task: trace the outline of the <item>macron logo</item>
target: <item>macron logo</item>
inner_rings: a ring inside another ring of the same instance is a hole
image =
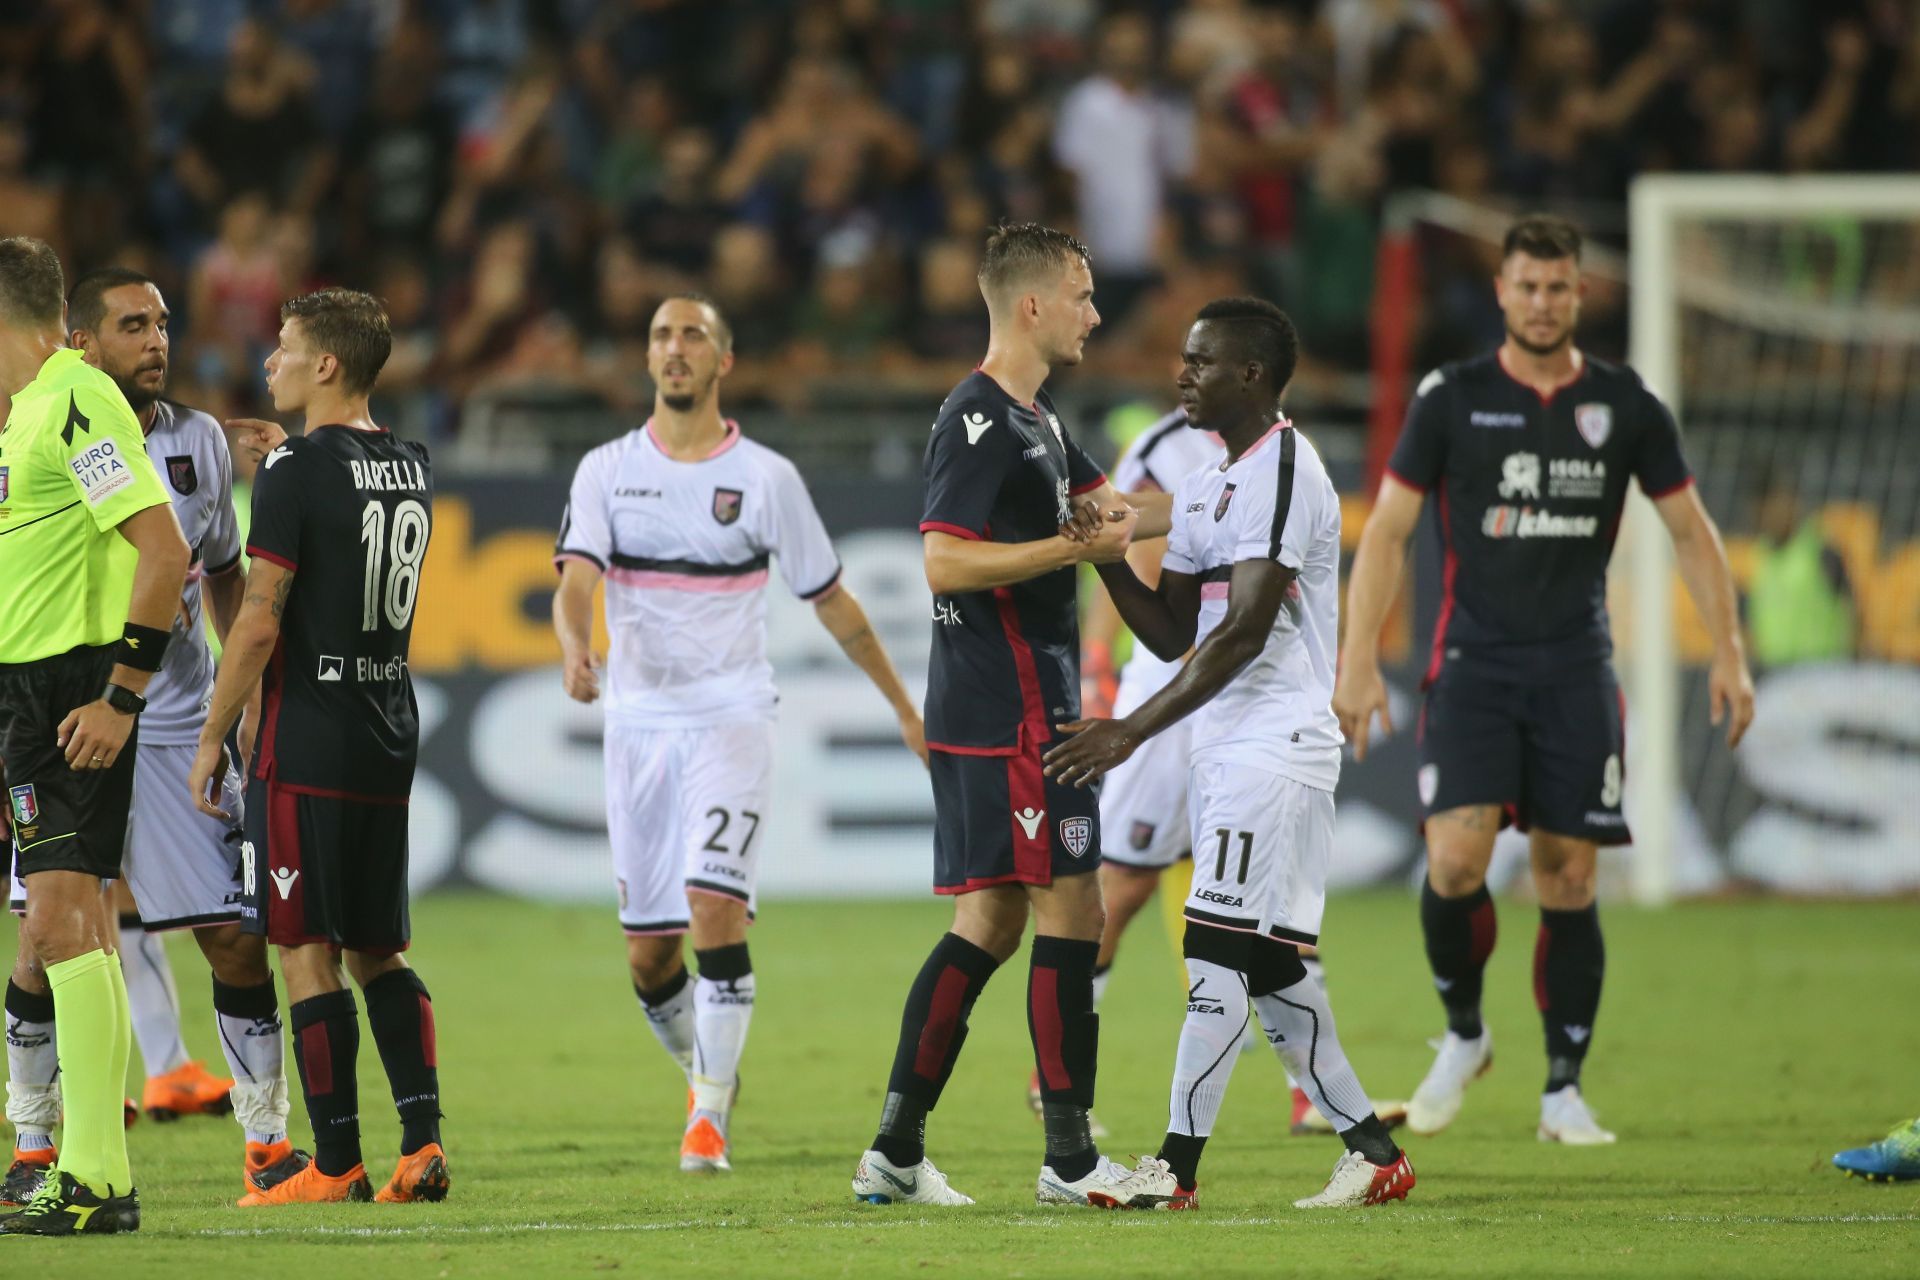
[[[264,458],[263,467],[270,470],[277,462],[290,454],[290,450],[283,444],[275,449]]]
[[[1563,1030],[1567,1037],[1576,1045],[1583,1044],[1590,1038],[1591,1028],[1587,1026],[1571,1025],[1564,1025]]]
[[[270,876],[273,881],[279,897],[284,901],[289,898],[292,889],[300,874],[298,870],[282,867],[271,871]]]
[[[984,414],[969,413],[963,416],[963,423],[970,445],[976,444],[992,424],[992,420]]]
[[[1019,823],[1026,836],[1030,840],[1036,838],[1039,826],[1045,816],[1044,810],[1037,810],[1029,806],[1023,809],[1014,811],[1014,816]]]

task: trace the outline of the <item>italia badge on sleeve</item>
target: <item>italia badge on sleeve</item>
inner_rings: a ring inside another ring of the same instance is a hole
[[[735,489],[716,488],[713,496],[712,513],[716,521],[723,526],[734,524],[739,518],[742,510],[743,491]]]
[[[1084,856],[1091,844],[1091,819],[1084,817],[1075,817],[1063,820],[1060,825],[1061,840],[1073,857],[1077,858]]]
[[[1575,424],[1580,434],[1592,448],[1599,449],[1610,435],[1612,424],[1611,405],[1604,403],[1589,403],[1576,406],[1574,412]]]

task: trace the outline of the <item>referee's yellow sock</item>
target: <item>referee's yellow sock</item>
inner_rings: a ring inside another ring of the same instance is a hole
[[[125,991],[116,956],[97,950],[46,966],[55,1004],[56,1038],[64,1104],[64,1129],[57,1166],[99,1195],[125,1195],[131,1188],[122,1103],[131,1036]]]

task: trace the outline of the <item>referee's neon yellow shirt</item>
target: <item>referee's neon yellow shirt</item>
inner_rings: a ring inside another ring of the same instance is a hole
[[[129,515],[169,501],[146,451],[138,420],[112,378],[85,363],[77,350],[61,349],[49,356],[32,382],[15,396],[0,436],[0,664],[32,662],[84,645],[105,645],[119,640],[126,621],[138,553],[115,529]]]

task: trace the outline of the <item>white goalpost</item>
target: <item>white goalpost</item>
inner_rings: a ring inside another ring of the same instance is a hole
[[[1630,359],[1677,415],[1710,507],[1725,525],[1729,506],[1749,517],[1774,491],[1790,492],[1804,512],[1817,508],[1858,593],[1860,569],[1882,563],[1878,548],[1912,538],[1920,455],[1905,439],[1920,432],[1920,177],[1662,175],[1637,179],[1630,200]],[[1635,838],[1631,880],[1636,900],[1655,905],[1702,886],[1685,876],[1686,850],[1704,845],[1726,856],[1729,877],[1793,889],[1866,892],[1912,886],[1901,844],[1920,828],[1913,818],[1920,789],[1911,725],[1902,739],[1898,711],[1912,695],[1915,657],[1895,635],[1912,603],[1884,597],[1904,589],[1897,576],[1856,596],[1858,638],[1851,660],[1812,664],[1762,688],[1761,716],[1769,716],[1769,695],[1806,719],[1778,732],[1810,761],[1831,741],[1840,776],[1816,786],[1776,775],[1771,795],[1789,816],[1768,815],[1767,762],[1718,763],[1692,749],[1691,737],[1705,720],[1705,688],[1683,692],[1683,672],[1700,654],[1687,652],[1670,543],[1651,504],[1635,490],[1621,534],[1614,597],[1630,616],[1615,620],[1630,708],[1628,807]],[[1749,752],[1767,752],[1771,742],[1749,740]]]

